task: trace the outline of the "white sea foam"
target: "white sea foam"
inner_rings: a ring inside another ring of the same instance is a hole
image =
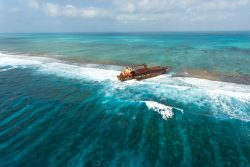
[[[27,59],[22,58],[24,57],[18,58],[14,55],[12,55],[4,54],[0,53],[0,66],[10,65],[15,66],[19,66],[32,65],[41,64],[42,62],[37,60]]]
[[[172,77],[168,75],[164,75],[142,81],[136,81],[134,80],[126,82],[119,82],[116,77],[119,73],[119,71],[108,69],[102,69],[92,65],[67,64],[67,63],[54,59],[42,57],[33,57],[20,55],[0,54],[0,67],[4,67],[2,70],[20,67],[30,67],[35,66],[38,72],[72,78],[81,79],[88,79],[101,82],[104,81],[110,81],[111,85],[109,92],[109,94],[120,92],[124,95],[133,93],[133,91],[129,92],[124,92],[124,89],[128,88],[133,89],[135,86],[137,93],[129,96],[127,96],[133,100],[139,101],[144,98],[142,93],[145,91],[156,96],[161,100],[170,99],[184,105],[194,104],[201,107],[210,106],[213,110],[214,117],[215,116],[238,119],[246,121],[250,121],[250,85],[244,85],[232,83],[228,83],[219,81],[212,81],[204,79],[181,77]],[[146,104],[149,108],[154,109],[163,115],[164,119],[166,119],[173,116],[172,108],[156,102],[148,101]],[[138,94],[139,88],[142,94]]]
[[[157,112],[162,115],[162,118],[166,120],[170,118],[174,115],[173,110],[173,108],[169,106],[164,105],[160,103],[152,101],[144,101],[146,105],[148,108],[149,109],[153,110]]]
[[[97,81],[112,80],[117,80],[116,75],[118,75],[119,72],[118,71],[102,69],[85,67],[84,66],[74,65],[62,63],[55,62],[57,63],[49,63],[43,64],[39,70],[39,72],[41,72],[49,74],[54,74],[60,76],[72,78],[77,78],[79,79],[84,78],[93,80]]]
[[[58,60],[49,58],[41,57],[33,57],[21,55],[12,55],[0,53],[0,67],[9,65],[22,67],[33,66],[39,67],[37,72],[42,72],[48,74],[52,74],[65,77],[76,78],[80,79],[82,78],[86,78],[98,81],[110,80],[117,81],[116,77],[119,73],[119,71],[111,70],[96,68],[89,67],[89,65],[84,65],[68,64]]]
[[[185,105],[195,104],[201,108],[205,108],[209,107],[215,117],[224,118],[230,118],[237,119],[245,121],[250,121],[250,85],[244,85],[232,83],[228,83],[216,81],[211,81],[203,79],[189,78],[172,78],[168,81],[167,77],[165,83],[160,86],[156,87],[152,87],[151,89],[162,101],[165,98],[171,99],[175,101],[179,102]],[[178,84],[172,86],[173,79]]]
[[[167,106],[163,104],[153,101],[141,101],[145,103],[145,104],[148,108],[149,109],[153,110],[157,112],[162,115],[162,118],[166,120],[170,118],[172,118],[172,117],[174,114],[173,109],[176,109],[182,112],[183,112],[183,110],[178,108]]]

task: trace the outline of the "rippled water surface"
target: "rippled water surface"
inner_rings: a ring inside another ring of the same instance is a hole
[[[237,69],[241,75],[249,75],[249,66],[247,68],[249,43],[247,35],[240,35],[229,40],[229,36],[217,35],[220,39],[212,40],[209,36],[201,37],[203,39],[209,38],[210,42],[214,41],[214,46],[208,46],[198,42],[195,48],[184,50],[174,44],[170,34],[166,41],[166,35],[153,37],[158,43],[147,45],[148,36],[137,36],[129,35],[129,40],[125,40],[123,35],[92,35],[87,42],[87,35],[51,34],[45,35],[37,34],[1,35],[0,40],[0,46],[2,50],[0,54],[0,166],[32,166],[154,166],[246,166],[250,166],[250,85],[210,80],[188,77],[178,77],[172,73],[141,81],[120,82],[115,78],[121,68],[118,64],[133,62],[140,56],[132,56],[132,52],[144,52],[148,54],[143,48],[147,46],[152,55],[157,56],[154,46],[161,48],[167,44],[172,45],[168,52],[174,53],[165,59],[164,54],[159,54],[158,64],[169,62],[175,65],[184,60],[175,57],[181,52],[194,51],[199,57],[187,57],[191,61],[179,67],[185,69],[189,66],[195,69],[211,67],[210,59],[215,61],[220,55],[228,57],[225,62],[219,63],[214,70],[220,73],[228,73],[230,64],[225,63],[231,60],[239,60],[240,66],[234,65],[233,69]],[[198,58],[204,56],[205,51],[209,53],[216,48],[220,54],[216,52],[213,58],[209,57],[208,61]],[[126,44],[128,50],[121,52],[107,53],[115,47],[113,41],[117,41],[116,46],[121,51]],[[180,36],[179,40],[188,45],[188,39],[195,37],[184,35],[184,42]],[[77,44],[84,46],[78,55],[75,46]],[[227,39],[222,49],[220,48],[223,42],[218,42],[222,37]],[[143,61],[157,58],[144,56]],[[84,49],[89,53],[80,57]],[[231,57],[237,52],[240,56]],[[131,53],[131,59],[126,59],[124,55],[129,57]],[[195,56],[188,52],[184,55]],[[106,64],[100,64],[105,58]],[[233,49],[232,53],[227,48]],[[93,58],[92,54],[98,56]],[[104,45],[102,40],[106,40]],[[88,64],[90,62],[98,64]]]

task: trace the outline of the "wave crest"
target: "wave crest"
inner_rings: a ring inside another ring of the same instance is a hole
[[[7,71],[13,68],[24,67],[36,67],[36,72],[46,74],[56,75],[61,77],[81,79],[101,82],[106,81],[105,84],[109,90],[105,92],[111,96],[116,96],[120,98],[130,99],[137,102],[143,100],[147,96],[153,96],[163,101],[167,99],[178,102],[184,109],[186,105],[194,104],[203,110],[205,108],[209,107],[214,117],[238,119],[244,121],[250,121],[250,115],[249,111],[250,103],[250,85],[246,85],[201,79],[185,77],[173,77],[166,75],[160,76],[142,81],[131,80],[131,81],[122,83],[118,81],[116,75],[118,75],[119,71],[111,69],[107,69],[97,68],[92,66],[79,64],[71,64],[55,59],[40,57],[34,57],[19,55],[0,54],[0,67],[4,67],[2,71]],[[173,108],[157,102],[151,101],[144,101],[148,108],[160,113],[165,120],[173,116]]]
[[[167,106],[163,104],[153,101],[141,101],[145,103],[145,105],[149,108],[147,109],[153,110],[157,112],[162,115],[162,118],[166,120],[170,118],[172,118],[172,117],[174,114],[173,109],[176,109],[183,112],[183,110],[181,109],[169,106]]]

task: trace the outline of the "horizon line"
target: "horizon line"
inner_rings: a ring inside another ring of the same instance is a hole
[[[167,31],[50,31],[38,32],[40,31],[34,32],[30,32],[26,31],[20,32],[0,32],[0,34],[8,34],[27,33],[44,33],[176,33],[195,32],[204,32],[209,33],[209,32],[213,33],[220,32],[250,32],[250,30],[192,30],[174,31],[171,30]]]

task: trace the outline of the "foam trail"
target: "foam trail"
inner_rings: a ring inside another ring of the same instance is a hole
[[[119,72],[114,70],[109,70],[97,68],[84,67],[84,66],[68,64],[56,62],[54,63],[47,63],[41,66],[42,67],[38,70],[41,72],[49,74],[54,74],[60,76],[72,78],[76,78],[80,79],[82,78],[89,79],[97,81],[111,80],[115,81],[117,80],[116,75],[118,75]]]
[[[154,101],[141,101],[145,103],[145,104],[148,108],[149,109],[153,110],[157,112],[162,115],[162,118],[166,120],[170,118],[172,118],[173,114],[174,116],[173,109],[176,109],[182,112],[184,111],[181,109],[168,106],[165,105]]]
[[[201,108],[208,106],[213,110],[214,117],[239,119],[245,121],[250,121],[249,107],[250,103],[250,85],[245,85],[225,82],[186,77],[172,77],[167,75],[163,75],[142,81],[137,81],[133,80],[126,82],[119,82],[116,77],[120,72],[109,67],[108,69],[99,68],[95,65],[81,64],[70,64],[66,62],[55,59],[42,57],[36,57],[6,54],[0,53],[0,67],[2,67],[0,72],[20,67],[22,68],[31,67],[35,67],[37,73],[55,75],[68,78],[88,80],[102,82],[107,80],[110,87],[108,92],[111,96],[116,95],[123,98],[134,98],[133,94],[135,90],[145,91],[157,97],[161,100],[169,99],[177,101],[183,105],[195,104]],[[156,102],[148,101],[146,104],[148,108],[153,109],[162,115],[166,119],[173,116],[173,108]],[[138,94],[137,99],[131,99],[139,102],[143,97],[143,92],[142,94]],[[125,89],[129,89],[131,91],[126,91]]]
[[[14,55],[9,55],[0,53],[0,66],[10,65],[14,66],[18,66],[33,65],[41,64],[42,63],[41,61],[28,59],[14,57]]]
[[[82,79],[82,78],[89,79],[97,81],[102,81],[106,80],[117,81],[117,77],[116,77],[119,73],[119,71],[113,70],[91,67],[90,68],[88,64],[84,65],[68,64],[62,61],[54,59],[42,57],[34,57],[19,55],[12,55],[0,53],[0,67],[4,67],[8,65],[15,66],[15,68],[20,67],[24,68],[33,66],[39,67],[38,72],[46,73],[47,74],[52,74],[64,77]]]

